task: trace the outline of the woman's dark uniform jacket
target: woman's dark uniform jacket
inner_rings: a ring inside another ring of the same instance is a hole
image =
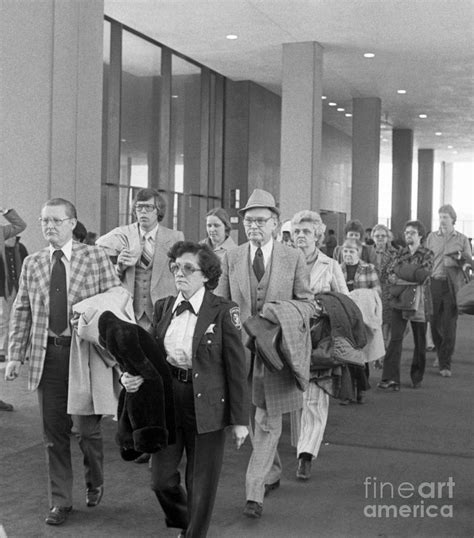
[[[222,429],[230,425],[247,425],[249,418],[249,401],[246,376],[245,355],[241,337],[241,326],[239,309],[236,303],[215,295],[206,289],[195,327],[192,346],[192,378],[196,421],[198,434],[202,434]],[[173,296],[156,301],[155,306],[153,328],[153,333],[157,339],[163,341],[172,317],[172,309],[175,302]]]

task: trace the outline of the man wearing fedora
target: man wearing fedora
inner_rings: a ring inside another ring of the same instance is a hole
[[[231,299],[240,306],[242,320],[259,313],[266,302],[281,300],[312,300],[312,295],[309,286],[309,277],[304,257],[299,249],[293,249],[274,240],[280,214],[271,193],[255,188],[244,208],[240,210],[248,242],[227,253],[223,260],[223,273],[215,293]],[[251,383],[252,402],[255,406],[253,448],[246,475],[246,502],[244,513],[247,517],[260,518],[263,510],[263,499],[266,493],[280,486],[281,464],[277,448],[282,429],[282,414],[302,408],[302,393],[298,389],[290,370],[286,368],[276,372],[266,369],[259,357],[248,355],[248,372]]]

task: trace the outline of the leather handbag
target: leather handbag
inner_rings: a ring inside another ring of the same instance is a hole
[[[474,315],[474,280],[472,280],[460,288],[456,295],[456,301],[459,312],[465,314]]]
[[[389,292],[391,296],[390,301],[390,305],[393,309],[405,311],[414,311],[417,309],[416,302],[417,296],[417,292],[418,284],[413,284],[411,285],[393,285],[389,287]]]
[[[310,364],[310,371],[330,369],[341,365],[341,361],[340,361],[334,357],[334,342],[331,336],[330,325],[329,320],[327,316],[321,316],[320,318],[311,320],[311,336],[312,348]]]

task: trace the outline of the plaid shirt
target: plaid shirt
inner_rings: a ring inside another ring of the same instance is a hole
[[[29,360],[29,373],[28,386],[30,390],[34,390],[38,387],[42,375],[47,343],[49,316],[49,292],[51,265],[49,247],[30,255],[25,259],[20,277],[19,290],[12,309],[10,325],[9,348],[8,352],[9,360],[24,361],[28,356]],[[120,286],[120,282],[116,274],[113,266],[104,250],[100,247],[73,242],[68,293],[69,319],[73,318],[72,306],[81,301],[116,286]]]

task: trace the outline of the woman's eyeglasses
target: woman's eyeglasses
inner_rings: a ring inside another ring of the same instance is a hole
[[[192,275],[194,273],[198,271],[201,271],[201,269],[195,267],[191,264],[189,263],[179,264],[175,262],[170,262],[169,265],[170,272],[174,275],[176,275],[180,270],[184,276],[188,277]]]

